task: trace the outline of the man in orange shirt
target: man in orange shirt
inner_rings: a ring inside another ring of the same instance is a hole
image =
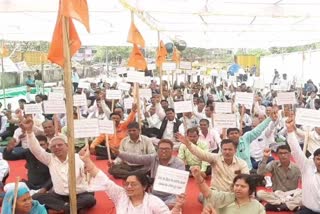
[[[128,117],[127,120],[122,123],[120,123],[121,119],[121,115],[118,113],[113,113],[110,115],[110,119],[114,121],[116,129],[116,133],[111,135],[108,135],[108,140],[110,148],[111,156],[112,160],[116,158],[116,155],[111,151],[114,149],[119,149],[120,144],[123,138],[127,136],[127,129],[128,124],[134,121],[137,109],[137,108],[136,104],[133,104],[131,111],[131,112]],[[108,155],[106,146],[99,145],[106,142],[106,134],[102,134],[94,140],[91,144],[90,146],[90,150],[92,154],[96,154],[98,156],[97,159],[108,159]]]

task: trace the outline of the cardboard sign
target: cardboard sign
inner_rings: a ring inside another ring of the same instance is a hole
[[[185,192],[189,177],[189,172],[184,170],[180,170],[172,168],[159,165],[157,169],[155,180],[153,187],[154,190],[172,194],[178,195]]]
[[[48,99],[48,100],[53,101],[62,101],[64,98],[64,93],[53,92],[49,92]]]
[[[124,101],[124,108],[127,109],[131,109],[132,107],[132,103],[133,105],[134,100],[131,96],[130,98],[126,98],[122,101]]]
[[[139,94],[140,98],[144,98],[149,99],[153,96],[152,95],[151,89],[139,89]]]
[[[24,110],[25,114],[42,114],[42,108],[41,104],[25,104],[24,106]]]
[[[106,90],[106,99],[113,100],[121,99],[122,98],[122,94],[121,90]]]
[[[76,94],[74,95],[73,96],[73,100],[74,106],[85,106],[87,105],[87,101],[86,96],[85,94]]]
[[[253,103],[254,98],[254,94],[252,93],[240,92],[236,92],[236,97],[235,101],[237,104],[246,105],[250,105],[250,107]]]
[[[179,64],[180,69],[191,70],[192,68],[192,63],[187,61],[180,61],[180,66]]]
[[[277,95],[277,105],[292,104],[296,104],[296,101],[295,92],[278,92]]]
[[[235,128],[237,127],[236,120],[236,115],[234,114],[214,114],[214,127],[225,128]]]
[[[136,83],[145,84],[145,73],[143,72],[131,71],[127,73],[127,81],[130,82]]]
[[[297,108],[296,113],[296,118],[295,116],[296,123],[304,126],[316,127],[320,127],[320,111],[318,110],[301,108]]]
[[[155,70],[156,68],[156,64],[148,64],[147,67],[148,70]]]
[[[112,120],[98,120],[99,128],[99,133],[102,134],[114,134],[114,124]]]
[[[162,65],[162,70],[167,71],[171,71],[176,70],[176,63],[168,62],[164,62]]]
[[[192,107],[192,103],[189,101],[182,101],[178,102],[174,102],[174,105],[175,113],[193,112]]]
[[[46,101],[47,100],[43,101],[44,106],[44,110],[45,114],[64,114],[66,113],[65,102],[66,101],[60,100],[50,100]]]
[[[232,113],[232,103],[228,102],[216,102],[215,101],[214,106],[215,113]]]
[[[122,82],[118,84],[118,89],[121,90],[125,91],[129,91],[131,87],[132,86],[128,83],[127,83]]]
[[[74,120],[74,134],[75,138],[80,138],[95,137],[99,136],[99,128],[98,119],[83,119],[81,120]]]

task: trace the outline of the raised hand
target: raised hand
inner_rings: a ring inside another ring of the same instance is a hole
[[[177,140],[187,146],[191,145],[190,141],[188,141],[188,139],[186,137],[179,133],[176,133],[175,136]]]
[[[216,214],[216,212],[214,208],[210,207],[204,207],[203,212],[202,210],[201,214]]]
[[[79,151],[78,155],[79,154],[80,159],[84,162],[86,162],[90,160],[90,152],[88,144],[87,144]]]
[[[273,120],[271,121],[275,121],[274,122],[278,120],[279,115],[278,114],[278,107],[276,106],[275,105],[272,109],[270,116],[270,118]]]
[[[201,177],[201,173],[200,168],[199,166],[195,166],[191,167],[191,172],[193,176],[193,177],[197,178]]]
[[[263,154],[263,155],[265,158],[269,158],[271,154],[271,149],[269,148],[265,148]]]
[[[21,124],[21,128],[27,132],[25,133],[32,133],[33,129],[33,125],[34,123],[32,119],[26,119],[22,121]]]
[[[288,119],[286,121],[286,126],[288,133],[293,132],[296,130],[295,121],[295,116],[293,111],[290,111]]]
[[[132,107],[131,111],[136,112],[137,112],[137,108],[138,108],[137,104],[133,103],[132,106]]]

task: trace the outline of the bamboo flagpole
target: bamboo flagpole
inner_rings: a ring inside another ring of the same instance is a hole
[[[4,46],[4,42],[2,39],[1,49],[1,53],[0,51],[1,57],[1,67],[2,71],[1,76],[1,83],[2,87],[3,95],[4,106],[6,107],[6,93],[4,83],[5,85],[4,72],[4,52],[5,54]]]
[[[134,83],[135,93],[135,97],[136,103],[138,107],[137,109],[138,117],[139,130],[141,131],[142,124],[141,123],[141,109],[140,102],[140,98],[139,93],[140,95],[139,87],[139,83]]]
[[[77,213],[76,185],[75,162],[75,157],[74,152],[75,154],[74,143],[75,140],[74,135],[74,130],[73,107],[73,89],[71,83],[71,58],[70,54],[69,33],[69,21],[68,17],[61,16],[63,20],[62,24],[63,28],[62,30],[63,34],[63,44],[64,66],[63,65],[64,73],[64,84],[66,99],[66,105],[67,127],[68,149],[69,178],[69,195],[70,213]]]
[[[160,83],[160,94],[162,100],[163,91],[162,78],[162,74],[163,76],[162,71],[162,62],[159,67],[159,71]],[[160,33],[158,30],[158,46],[159,44],[158,50],[160,53]]]
[[[17,199],[19,186],[20,177],[19,176],[17,177],[16,178],[14,190],[14,198],[12,206],[12,213],[14,214],[15,212]]]

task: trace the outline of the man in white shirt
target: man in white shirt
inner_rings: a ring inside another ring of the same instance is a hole
[[[52,153],[46,152],[40,145],[33,132],[33,122],[30,118],[22,122],[22,124],[26,132],[28,145],[30,150],[35,157],[44,164],[48,166],[52,180],[53,186],[53,191],[46,193],[38,193],[33,195],[33,199],[38,201],[46,206],[46,208],[61,212],[68,213],[70,209],[69,202],[69,175],[68,152],[68,145],[66,137],[63,135],[53,137],[50,141],[50,149]],[[95,205],[96,201],[92,193],[87,192],[88,186],[85,173],[84,164],[77,153],[75,155],[75,169],[76,173],[75,178],[76,182],[77,202],[78,213],[86,213],[86,209],[93,207]]]
[[[0,153],[0,183],[1,181],[4,185],[6,182],[7,177],[8,179],[9,173],[9,169],[10,171],[9,165],[7,161],[3,159],[2,153]]]
[[[0,113],[0,141],[4,140],[8,137],[9,133],[7,130],[7,121],[8,121],[6,116],[5,115],[1,115]]]
[[[219,151],[221,140],[219,133],[214,129],[213,128],[209,128],[209,121],[206,119],[201,119],[200,122],[200,127],[199,140],[204,141],[206,141],[208,144],[209,151],[213,153],[218,153]]]
[[[320,148],[314,151],[313,156],[313,160],[307,159],[300,147],[295,131],[296,128],[294,118],[293,112],[291,112],[286,124],[288,135],[287,140],[292,152],[291,153],[294,159],[296,164],[301,171],[302,179],[302,202],[303,206],[296,214],[316,214],[320,213],[320,153]]]

